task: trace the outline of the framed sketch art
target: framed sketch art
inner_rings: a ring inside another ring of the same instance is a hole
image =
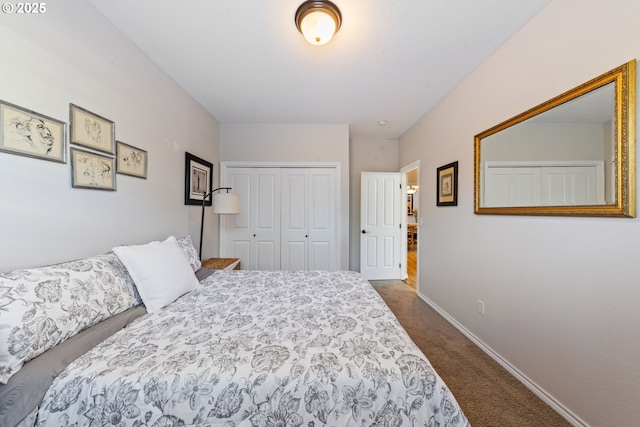
[[[185,205],[202,205],[203,196],[208,194],[212,187],[213,164],[191,154],[186,151],[185,162]],[[210,197],[205,203],[206,207],[213,205]]]
[[[457,189],[458,185],[457,181],[458,171],[458,161],[437,168],[437,206],[457,206]]]
[[[116,153],[116,169],[118,174],[127,175],[145,179],[147,178],[147,171],[148,155],[147,151],[132,146],[116,140],[117,155]]]
[[[4,101],[0,101],[0,151],[52,161],[66,163],[66,123]]]
[[[70,104],[70,143],[110,154],[115,154],[115,123],[105,118],[93,113],[74,104]]]
[[[85,188],[115,191],[116,187],[115,174],[115,160],[114,158],[95,153],[74,148],[71,148],[72,187],[77,188]]]

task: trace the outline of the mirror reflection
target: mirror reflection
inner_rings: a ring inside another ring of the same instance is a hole
[[[476,161],[475,212],[484,214],[635,216],[635,190],[631,193],[628,188],[635,187],[635,135],[631,135],[635,127],[628,124],[635,122],[635,61],[632,61],[480,134],[475,137]]]

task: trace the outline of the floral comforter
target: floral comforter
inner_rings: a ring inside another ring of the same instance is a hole
[[[468,422],[449,390],[369,283],[355,272],[302,272],[228,271],[222,270],[205,279],[202,287],[180,298],[165,309],[138,319],[76,360],[56,379],[43,400],[36,421],[36,426],[226,426],[468,426]]]

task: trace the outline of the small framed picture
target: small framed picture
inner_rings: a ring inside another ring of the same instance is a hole
[[[203,198],[212,190],[212,184],[213,164],[191,154],[186,151],[185,162],[185,205],[202,205]],[[206,207],[213,205],[210,197],[205,203]]]
[[[115,154],[115,123],[109,120],[76,105],[70,103],[70,143],[110,154]]]
[[[116,140],[116,169],[117,173],[145,179],[147,178],[147,169],[148,155],[147,151],[132,146]]]
[[[457,181],[458,171],[458,161],[437,168],[437,206],[457,206],[457,189],[458,185]]]
[[[85,188],[116,191],[115,170],[115,159],[95,153],[74,148],[71,148],[72,187],[77,188]]]
[[[0,101],[0,151],[52,161],[66,163],[66,123],[4,101]]]

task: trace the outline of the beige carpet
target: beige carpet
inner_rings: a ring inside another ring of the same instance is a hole
[[[382,297],[414,341],[427,357],[453,393],[473,427],[507,427],[524,426],[539,427],[572,426],[570,424],[443,318],[416,295],[414,291],[401,281],[371,281],[372,285]]]

